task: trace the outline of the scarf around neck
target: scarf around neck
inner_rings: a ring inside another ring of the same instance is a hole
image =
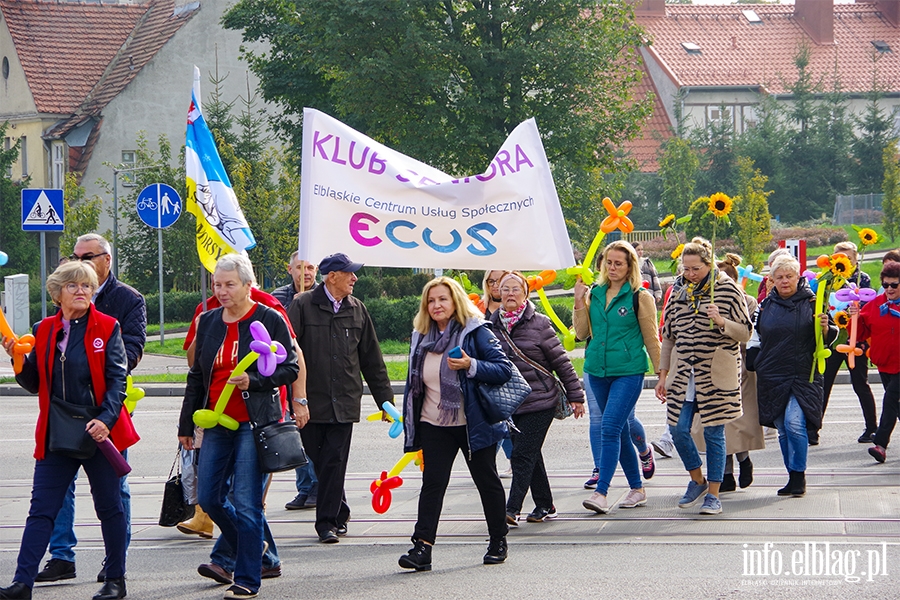
[[[442,358],[440,366],[440,401],[438,406],[440,413],[440,424],[445,425],[456,422],[462,399],[462,391],[457,372],[450,369],[447,360],[449,350],[459,345],[462,332],[462,327],[455,319],[451,319],[445,331],[442,335],[434,322],[417,347],[411,363],[410,382],[413,393],[420,396],[424,394],[423,372],[425,355],[430,352],[441,354]]]
[[[889,314],[895,317],[900,318],[900,297],[896,300],[886,300],[879,308],[880,316],[886,316]]]
[[[510,333],[513,327],[521,318],[528,304],[528,300],[526,299],[521,306],[512,311],[500,310],[500,319],[501,323],[506,329]]]
[[[688,303],[696,315],[699,311],[699,306],[701,301],[710,296],[710,283],[714,277],[718,277],[718,268],[712,267],[706,277],[696,284],[690,282],[682,274],[676,281],[673,295],[676,301]]]

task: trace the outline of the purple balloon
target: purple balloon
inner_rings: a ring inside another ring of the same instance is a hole
[[[273,342],[268,332],[263,324],[259,321],[255,321],[250,324],[251,333],[254,339],[250,344],[250,350],[259,354],[258,363],[258,369],[260,373],[265,376],[271,376],[274,372],[277,364],[282,363],[287,357],[287,353],[283,345],[277,341]]]
[[[877,296],[877,292],[875,290],[867,288],[863,288],[859,290],[860,300],[867,302],[873,300]]]

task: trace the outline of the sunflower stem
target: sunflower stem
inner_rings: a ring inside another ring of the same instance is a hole
[[[712,255],[711,260],[712,262],[710,274],[710,304],[714,304],[714,293],[716,274],[715,247],[718,217],[714,217],[713,234],[711,243],[712,251]],[[710,330],[714,329],[714,322],[712,318],[710,318]]]

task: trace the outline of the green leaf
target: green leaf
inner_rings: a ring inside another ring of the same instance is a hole
[[[691,221],[693,215],[694,214],[690,213],[676,220],[676,224],[683,224]]]

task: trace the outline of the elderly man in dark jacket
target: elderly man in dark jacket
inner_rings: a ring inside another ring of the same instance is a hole
[[[111,271],[111,246],[105,238],[97,234],[86,234],[77,238],[73,253],[68,259],[90,262],[96,269],[100,286],[94,295],[93,302],[99,311],[113,317],[118,320],[127,358],[127,373],[131,372],[141,360],[146,339],[147,320],[145,299],[137,290],[119,281]],[[76,574],[74,546],[78,543],[74,531],[74,501],[75,483],[73,479],[63,505],[56,519],[49,547],[51,558],[36,578],[36,582],[48,582],[74,578]],[[121,492],[126,522],[126,550],[131,537],[130,516],[130,490],[126,477],[121,477]],[[105,566],[97,576],[98,583],[104,581]]]
[[[353,424],[360,420],[363,374],[378,406],[393,401],[393,393],[371,318],[364,304],[351,295],[361,263],[354,263],[343,253],[327,256],[319,265],[324,284],[295,298],[287,312],[307,363],[307,391],[310,420],[301,431],[305,448],[313,462],[319,483],[315,526],[321,543],[335,543],[346,533],[350,512],[344,493],[344,483]]]

